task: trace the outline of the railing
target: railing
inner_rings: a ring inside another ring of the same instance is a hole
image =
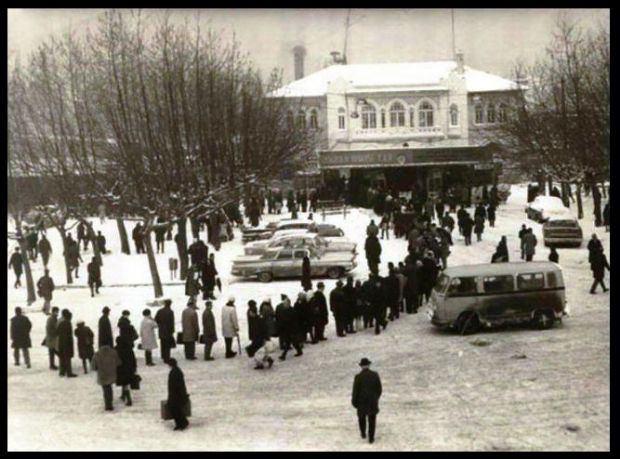
[[[434,127],[396,128],[384,128],[362,129],[357,129],[353,131],[353,136],[358,138],[375,137],[387,138],[391,137],[408,136],[406,137],[417,136],[423,137],[426,136],[443,136],[444,133],[441,127],[433,126]]]

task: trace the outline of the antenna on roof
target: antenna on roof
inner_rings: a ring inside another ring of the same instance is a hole
[[[453,59],[454,59],[456,55],[455,36],[455,28],[454,13],[454,9],[451,9],[451,25],[452,45],[452,55]]]

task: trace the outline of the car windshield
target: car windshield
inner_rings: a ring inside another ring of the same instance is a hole
[[[438,293],[444,293],[446,289],[446,288],[449,284],[450,279],[448,275],[442,274],[438,279],[436,284],[434,288]]]
[[[268,260],[272,259],[276,256],[278,252],[276,251],[267,251],[259,258],[261,259]]]

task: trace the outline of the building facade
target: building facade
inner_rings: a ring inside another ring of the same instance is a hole
[[[298,124],[317,131],[320,138],[315,164],[309,165],[319,171],[325,182],[344,175],[352,187],[365,187],[382,182],[385,187],[398,191],[421,190],[433,194],[458,185],[474,186],[492,183],[502,171],[494,157],[496,146],[486,140],[488,131],[506,120],[511,101],[520,87],[512,81],[464,66],[463,55],[457,55],[457,60],[449,61],[387,64],[333,65],[289,84],[276,92],[276,96],[291,98],[295,101],[296,113],[288,113]]]

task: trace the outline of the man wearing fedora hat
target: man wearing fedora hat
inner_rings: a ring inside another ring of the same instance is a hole
[[[379,412],[378,402],[382,392],[382,387],[380,378],[378,373],[369,369],[371,362],[366,358],[362,358],[359,364],[362,370],[355,376],[352,393],[352,406],[357,409],[358,420],[361,436],[362,438],[366,438],[366,419],[368,419],[368,435],[369,443],[374,443],[376,421],[376,417]]]

